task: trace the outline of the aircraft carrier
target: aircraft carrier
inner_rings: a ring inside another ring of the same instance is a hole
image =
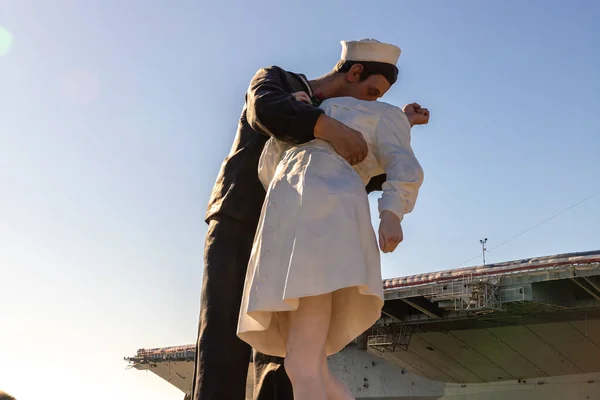
[[[385,305],[380,320],[339,354],[329,359],[330,366],[348,385],[357,399],[399,400],[403,399],[488,400],[600,400],[600,250],[532,258],[474,267],[455,269],[384,280]],[[151,371],[180,389],[186,397],[190,392],[195,348],[187,346],[138,350],[136,356],[124,358],[132,368]],[[247,388],[250,396],[253,382],[250,375]]]

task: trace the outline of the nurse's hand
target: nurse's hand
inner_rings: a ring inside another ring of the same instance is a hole
[[[429,122],[430,114],[429,110],[427,108],[423,108],[417,103],[412,103],[404,106],[403,110],[408,118],[411,126],[412,127],[416,125],[424,125]]]
[[[318,119],[314,129],[314,134],[315,138],[324,140],[331,144],[335,151],[352,165],[356,165],[364,160],[368,154],[368,146],[361,132],[351,128],[329,116],[322,114]]]
[[[389,253],[394,251],[398,245],[403,239],[403,233],[399,217],[391,211],[383,210],[380,214],[379,237],[379,245],[381,250],[385,253]]]
[[[292,93],[292,95],[295,99],[295,100],[309,104],[309,105],[312,104],[311,100],[309,96],[306,92],[301,91],[299,92]]]

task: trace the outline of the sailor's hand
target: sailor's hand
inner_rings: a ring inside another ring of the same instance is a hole
[[[398,245],[403,239],[403,233],[399,217],[394,213],[387,210],[383,210],[380,215],[379,236],[379,245],[381,250],[385,253],[389,253],[394,251]]]
[[[429,110],[427,108],[423,108],[417,103],[412,103],[404,106],[403,110],[407,116],[410,122],[411,127],[417,125],[424,125],[429,122],[430,114]]]
[[[314,134],[315,138],[321,139],[329,142],[339,155],[348,161],[351,165],[355,165],[363,161],[366,157],[368,153],[368,146],[362,134],[358,131],[349,127],[342,123],[324,114],[319,117],[315,126]]]
[[[304,102],[308,104],[312,104],[312,102],[310,98],[306,92],[301,91],[299,92],[292,93],[292,94],[297,101],[299,101]]]

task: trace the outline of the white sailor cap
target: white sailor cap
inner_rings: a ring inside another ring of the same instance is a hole
[[[401,53],[401,49],[394,45],[380,42],[374,39],[364,39],[356,41],[341,41],[342,48],[341,59],[343,61],[381,62],[396,65]]]

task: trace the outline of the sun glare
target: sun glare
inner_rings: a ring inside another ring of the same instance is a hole
[[[0,57],[1,57],[9,53],[13,43],[13,37],[9,31],[0,25]]]

